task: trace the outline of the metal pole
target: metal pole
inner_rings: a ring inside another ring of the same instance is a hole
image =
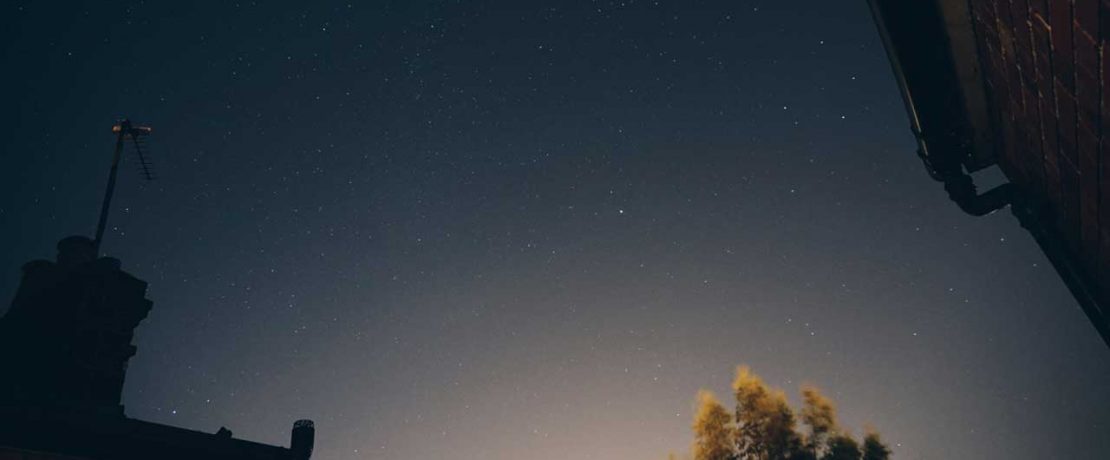
[[[113,194],[117,176],[119,162],[121,157],[125,137],[130,131],[131,127],[129,121],[125,120],[118,125],[118,134],[117,141],[112,161],[105,194],[103,201],[98,223],[94,243],[94,254],[99,257],[99,251],[103,237],[111,201]]]

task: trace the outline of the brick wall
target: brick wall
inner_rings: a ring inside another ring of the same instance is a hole
[[[1110,132],[1110,116],[1103,116],[1110,105],[1110,94],[1104,90],[1110,80],[1110,66],[1104,54],[1110,33],[1110,0],[969,0],[971,13],[998,146],[998,162],[1003,171],[1033,199],[1038,200],[1071,251],[1098,285],[1103,303],[1110,299],[1110,142],[1103,142],[1104,133]]]

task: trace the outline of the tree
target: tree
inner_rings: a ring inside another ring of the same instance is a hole
[[[800,445],[800,440],[795,430],[796,421],[782,391],[769,388],[758,375],[754,374],[748,366],[739,366],[733,384],[733,389],[737,404],[736,410],[737,438],[736,448],[740,459],[751,459],[756,460],[789,458]]]
[[[807,385],[801,388],[803,405],[799,416],[802,424],[809,429],[801,434],[797,428],[797,421],[784,392],[770,387],[747,366],[739,366],[732,387],[736,404],[735,412],[731,415],[709,391],[698,392],[693,428],[694,432],[693,460],[889,460],[891,450],[880,441],[877,433],[871,431],[865,436],[863,450],[853,437],[838,426],[835,404],[815,387]]]
[[[801,420],[809,429],[809,434],[806,439],[805,447],[812,453],[813,457],[819,457],[828,451],[827,443],[832,435],[838,431],[835,407],[833,403],[821,393],[819,389],[811,385],[804,385],[801,390],[803,398],[803,408],[801,412]]]
[[[861,454],[859,445],[850,435],[839,433],[832,436],[828,442],[828,451],[825,455],[821,457],[821,460],[861,460]]]
[[[711,392],[703,390],[697,394],[697,408],[693,425],[695,436],[693,447],[694,460],[730,460],[734,459],[732,446],[734,435],[731,417],[728,412]]]
[[[874,431],[869,431],[864,438],[862,453],[862,460],[889,460],[891,452],[891,450],[881,441],[878,433]]]
[[[810,450],[803,445],[803,446],[799,448],[788,457],[788,460],[819,460],[819,458]]]
[[[766,429],[767,459],[785,459],[792,458],[801,448],[801,438],[795,430],[796,424],[793,412],[789,406],[784,392],[780,390],[771,390],[771,411],[767,421]]]

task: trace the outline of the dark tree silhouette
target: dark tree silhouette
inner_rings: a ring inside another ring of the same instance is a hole
[[[828,442],[828,453],[821,460],[861,460],[861,452],[858,444],[850,435],[844,434],[838,434],[831,437]]]
[[[862,454],[862,460],[889,460],[891,451],[886,445],[882,443],[878,433],[871,431],[866,434],[863,445]]]

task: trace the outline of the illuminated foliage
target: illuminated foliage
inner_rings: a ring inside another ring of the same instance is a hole
[[[740,459],[764,459],[787,458],[790,452],[797,450],[799,439],[795,431],[795,419],[783,392],[767,387],[760,377],[752,372],[747,366],[740,366],[732,386],[737,404],[736,410],[737,436],[737,452]]]
[[[803,400],[803,407],[800,415],[803,424],[809,427],[809,434],[804,445],[815,457],[826,453],[825,447],[830,437],[838,431],[835,407],[832,401],[825,397],[816,386],[808,385],[803,385],[801,389]]]
[[[891,452],[881,441],[877,433],[869,432],[865,438],[863,447],[849,434],[838,426],[835,404],[821,393],[818,388],[808,385],[802,387],[802,409],[798,415],[806,430],[799,433],[794,412],[789,405],[784,392],[770,387],[747,366],[739,366],[732,387],[736,408],[731,415],[709,391],[699,391],[693,426],[694,433],[693,460],[888,460]]]
[[[693,427],[695,438],[693,448],[693,455],[695,460],[730,460],[734,458],[732,446],[734,434],[731,417],[728,412],[711,392],[703,390],[697,394],[697,407]]]

